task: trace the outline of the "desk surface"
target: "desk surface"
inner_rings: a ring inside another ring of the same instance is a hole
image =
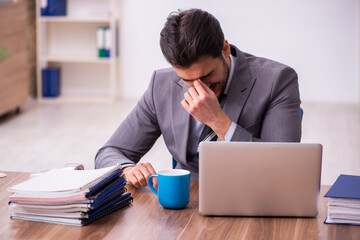
[[[89,225],[82,227],[53,224],[10,219],[7,202],[9,195],[7,188],[25,180],[29,177],[29,173],[6,172],[7,177],[0,179],[0,235],[2,239],[90,239],[209,239],[335,239],[360,239],[360,227],[356,226],[336,225],[323,224],[327,211],[327,200],[323,196],[330,186],[321,186],[320,212],[317,218],[294,218],[230,217],[205,217],[198,214],[198,181],[191,181],[191,197],[189,205],[184,210],[171,210],[165,209],[158,204],[157,197],[147,188],[138,189],[128,186],[128,190],[134,198],[133,206],[120,210],[94,222]]]

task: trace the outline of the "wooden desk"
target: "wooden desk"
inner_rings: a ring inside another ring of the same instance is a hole
[[[191,199],[189,205],[183,210],[166,210],[158,204],[157,197],[148,188],[138,189],[128,186],[128,190],[132,193],[134,199],[133,206],[125,208],[83,227],[61,225],[9,219],[8,205],[7,205],[9,194],[6,189],[11,186],[27,179],[30,174],[26,173],[7,172],[8,177],[0,179],[0,233],[1,239],[64,239],[68,240],[83,239],[188,239],[360,239],[360,227],[356,226],[334,225],[323,224],[327,211],[327,199],[322,197],[330,186],[321,186],[320,212],[317,218],[265,218],[259,217],[255,218],[249,217],[205,217],[198,214],[198,181],[191,181]]]

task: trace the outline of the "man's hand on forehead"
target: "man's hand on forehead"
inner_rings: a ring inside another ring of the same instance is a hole
[[[224,140],[225,135],[231,124],[231,120],[230,119],[221,108],[218,100],[214,92],[205,84],[200,80],[195,80],[193,86],[189,88],[188,92],[184,94],[185,99],[181,103],[185,110],[195,118],[199,121],[207,125],[214,130],[220,140]]]
[[[217,114],[222,110],[219,103],[217,98],[214,92],[200,80],[194,80],[194,86],[189,88],[188,92],[185,93],[184,96],[185,99],[181,102],[182,106],[194,117],[199,121],[208,124],[215,119]]]

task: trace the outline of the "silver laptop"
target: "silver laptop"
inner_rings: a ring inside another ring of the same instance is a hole
[[[202,142],[199,147],[199,212],[203,215],[238,216],[280,216],[303,217],[315,217],[318,213],[321,170],[322,150],[322,144],[290,143],[263,143],[241,142]]]

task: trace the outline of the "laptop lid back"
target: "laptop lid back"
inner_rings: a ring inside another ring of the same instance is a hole
[[[282,216],[305,217],[313,217],[318,214],[320,183],[321,170],[322,148],[321,144],[289,143],[264,143],[242,142],[202,142],[199,147],[199,212],[204,215],[243,216]]]

